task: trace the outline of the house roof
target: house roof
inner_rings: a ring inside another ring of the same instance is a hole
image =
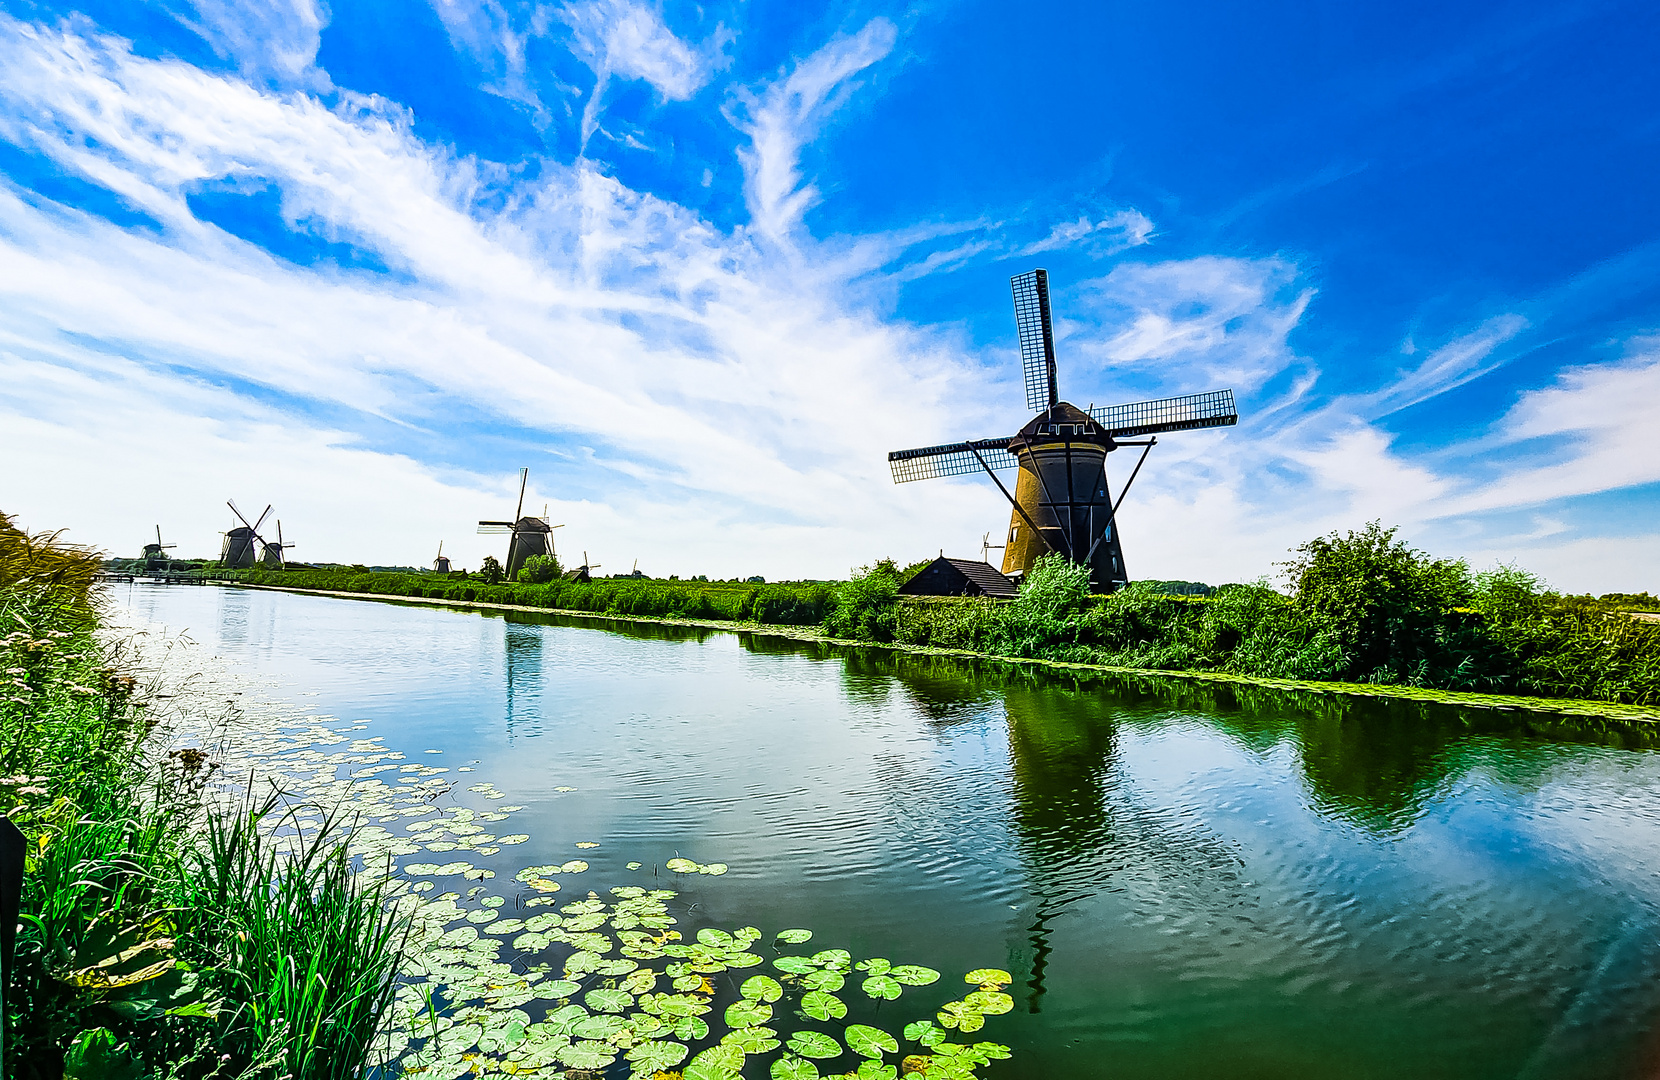
[[[910,595],[982,595],[1001,598],[1012,598],[1017,595],[1016,583],[985,562],[941,557],[915,575],[901,587],[900,592]]]

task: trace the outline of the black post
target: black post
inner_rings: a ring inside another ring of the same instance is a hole
[[[0,816],[0,1071],[4,1068],[5,1046],[6,990],[12,975],[15,940],[20,910],[26,843],[24,836],[9,817]]]

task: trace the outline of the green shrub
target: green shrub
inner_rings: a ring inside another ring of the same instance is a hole
[[[893,641],[896,625],[896,607],[898,583],[892,571],[879,565],[857,569],[851,580],[836,590],[834,603],[824,622],[825,631],[833,636],[880,642]]]
[[[543,584],[551,581],[560,576],[562,572],[560,565],[554,556],[537,554],[527,557],[517,576],[517,581],[528,584]]]

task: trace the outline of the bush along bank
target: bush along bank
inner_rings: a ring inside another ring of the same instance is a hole
[[[1660,624],[1642,622],[1597,601],[1547,592],[1534,576],[1512,567],[1474,574],[1463,561],[1430,559],[1375,522],[1360,530],[1318,538],[1298,547],[1286,568],[1290,589],[1283,593],[1264,583],[1222,586],[1204,597],[1167,595],[1155,585],[1134,585],[1109,596],[1090,596],[1087,572],[1054,555],[1038,560],[1013,603],[987,600],[919,601],[900,596],[891,563],[865,569],[839,590],[824,627],[832,636],[1059,661],[1176,671],[1223,672],[1254,677],[1406,686],[1447,690],[1573,698],[1641,705],[1660,704]]]
[[[15,963],[5,974],[5,1077],[20,1080],[343,1078],[359,1075],[391,999],[398,949],[377,888],[363,885],[345,859],[340,830],[325,828],[304,843],[274,841],[271,826],[282,815],[274,799],[227,808],[209,797],[210,762],[200,750],[152,759],[146,751],[156,726],[135,676],[123,667],[120,649],[100,637],[96,556],[45,534],[29,535],[0,513],[0,775],[1,808],[25,834],[27,853]]]
[[[621,578],[585,582],[562,580],[541,583],[509,582],[491,584],[477,578],[420,573],[380,573],[343,570],[254,570],[214,572],[217,579],[298,589],[438,599],[632,616],[745,621],[791,626],[820,626],[835,601],[835,587],[819,583],[730,583]]]

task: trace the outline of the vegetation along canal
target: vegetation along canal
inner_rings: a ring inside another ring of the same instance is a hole
[[[1593,725],[1396,702],[1341,702],[1256,689],[1094,677],[715,631],[447,610],[228,588],[184,589],[136,585],[115,592],[126,605],[310,702],[457,784],[435,804],[488,811],[502,792],[524,843],[464,853],[522,920],[521,868],[587,862],[582,875],[563,874],[560,902],[615,886],[674,887],[680,927],[812,928],[813,946],[939,969],[943,981],[874,1006],[849,985],[851,1016],[894,1029],[964,992],[962,973],[987,966],[1010,972],[1013,1012],[987,1017],[983,1033],[1013,1050],[980,1070],[989,1077],[1596,1077],[1652,1075],[1660,1058],[1660,737],[1645,725]],[[675,857],[729,867],[722,875],[668,872]],[[825,1076],[855,1068],[851,1058],[823,1062]],[[766,1059],[754,1057],[744,1075],[768,1076]],[[630,1075],[621,1059],[602,1075]]]

